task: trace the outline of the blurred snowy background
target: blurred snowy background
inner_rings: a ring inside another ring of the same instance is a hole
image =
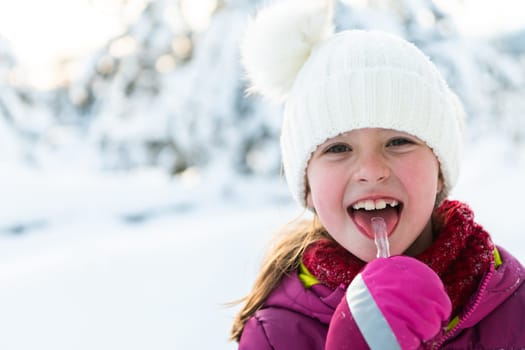
[[[280,107],[256,97],[246,97],[237,45],[248,15],[264,2],[252,0],[21,0],[0,3],[0,350],[65,349],[236,349],[227,339],[232,318],[237,308],[227,308],[224,304],[248,293],[269,238],[278,227],[303,214],[290,198],[280,171],[279,149]],[[492,234],[494,239],[525,262],[525,223],[520,209],[525,190],[525,19],[521,0],[347,0],[336,3],[337,30],[349,28],[382,29],[402,35],[422,48],[437,64],[465,104],[468,113],[465,162],[461,179],[452,197],[466,201],[475,209],[478,219]]]

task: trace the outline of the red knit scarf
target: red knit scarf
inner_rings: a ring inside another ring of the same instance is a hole
[[[494,246],[488,233],[479,225],[474,222],[474,216],[472,211],[467,205],[457,201],[445,201],[437,210],[437,214],[444,224],[433,244],[416,258],[426,264],[436,272],[443,282],[453,305],[453,315],[457,315],[470,296],[475,292],[483,276],[488,270],[494,259]],[[346,287],[366,264],[337,243],[328,239],[321,239],[310,245],[303,254],[303,263],[308,270],[312,274],[323,284],[334,289],[342,284]]]

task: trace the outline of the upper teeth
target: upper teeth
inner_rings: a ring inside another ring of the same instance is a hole
[[[399,203],[399,202],[395,200],[385,199],[380,199],[378,200],[367,200],[359,201],[352,205],[352,208],[356,210],[363,209],[370,211],[371,210],[384,209],[388,205],[392,207],[396,207]]]

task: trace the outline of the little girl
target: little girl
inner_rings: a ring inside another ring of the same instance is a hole
[[[252,90],[285,101],[281,141],[282,158],[287,182],[296,201],[313,212],[314,220],[291,225],[268,255],[254,286],[234,322],[231,337],[239,343],[239,349],[305,350],[310,349],[525,349],[525,270],[519,262],[503,249],[494,245],[488,233],[474,221],[472,210],[463,203],[445,199],[458,178],[463,121],[462,105],[430,60],[412,44],[387,33],[352,30],[333,34],[332,5],[329,0],[284,0],[263,9],[249,25],[241,47],[244,66],[252,83]],[[379,235],[384,235],[380,253],[390,257],[377,258]]]

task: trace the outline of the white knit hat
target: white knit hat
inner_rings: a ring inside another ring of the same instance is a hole
[[[284,169],[289,187],[294,197],[302,206],[306,206],[306,167],[312,154],[321,143],[342,133],[361,128],[382,128],[398,130],[414,135],[425,142],[433,151],[439,162],[444,181],[444,189],[439,195],[438,202],[445,198],[457,181],[459,166],[464,112],[460,101],[450,89],[433,63],[417,48],[403,39],[387,33],[356,30],[344,31],[330,36],[332,25],[330,1],[310,0],[310,6],[297,7],[297,0],[286,0],[275,4],[261,11],[248,27],[241,50],[244,65],[252,82],[252,89],[270,97],[279,98],[285,100],[283,125],[281,136],[281,147]]]

